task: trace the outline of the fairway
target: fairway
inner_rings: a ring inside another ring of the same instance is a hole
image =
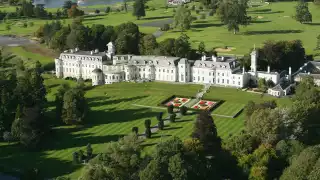
[[[213,109],[213,114],[221,115],[226,116],[234,116],[240,112],[244,108],[245,104],[241,104],[235,103],[223,102],[225,103],[222,103],[219,107],[214,110]]]

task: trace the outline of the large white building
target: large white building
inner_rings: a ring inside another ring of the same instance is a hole
[[[281,78],[285,77],[283,73],[271,72],[269,66],[267,71],[257,71],[257,53],[255,49],[251,54],[251,69],[248,73],[241,67],[236,58],[232,56],[210,57],[202,56],[201,60],[190,60],[183,58],[176,57],[156,56],[119,55],[115,55],[115,46],[110,41],[107,52],[91,51],[81,51],[77,49],[66,51],[60,54],[59,58],[55,59],[56,71],[56,76],[60,78],[72,77],[75,78],[92,79],[92,85],[112,84],[118,82],[136,80],[141,79],[155,81],[178,82],[186,83],[207,84],[234,87],[241,88],[246,86],[250,79],[256,82],[258,78],[263,78],[272,80],[274,84],[278,84]]]

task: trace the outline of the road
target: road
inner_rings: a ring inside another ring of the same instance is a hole
[[[0,36],[0,46],[17,46],[30,44],[34,44],[35,42],[26,38],[16,37],[4,36]]]

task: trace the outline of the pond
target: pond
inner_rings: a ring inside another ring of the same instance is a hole
[[[113,4],[121,2],[123,2],[123,0],[71,0],[74,2],[78,2],[78,5],[81,6],[85,6],[100,5],[104,5]],[[34,0],[34,2],[44,2],[46,8],[57,8],[62,7],[62,6],[66,0]]]

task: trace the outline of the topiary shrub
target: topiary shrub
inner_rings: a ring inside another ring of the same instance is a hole
[[[161,31],[166,31],[170,30],[170,25],[169,24],[165,24],[161,27]]]
[[[206,15],[205,14],[201,14],[200,17],[200,19],[206,19]]]
[[[175,122],[176,116],[176,114],[174,113],[172,114],[170,114],[170,122]]]
[[[97,8],[95,11],[95,14],[99,14],[100,12],[99,8],[98,10]]]
[[[186,116],[187,111],[187,107],[183,106],[181,106],[180,109],[180,114],[184,116],[185,114]]]
[[[200,10],[196,10],[196,14],[199,14],[200,12]]]
[[[175,7],[173,10],[174,14],[176,11]]]
[[[153,7],[149,9],[152,11],[154,11],[157,10]]]
[[[172,104],[167,107],[167,112],[170,114],[172,114],[174,109],[174,106]]]
[[[108,6],[105,10],[105,13],[107,13],[111,12],[111,8],[109,7]]]
[[[133,127],[132,130],[133,133],[138,134],[138,127]]]

